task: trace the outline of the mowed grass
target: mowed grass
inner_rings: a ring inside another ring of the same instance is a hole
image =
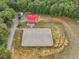
[[[54,23],[50,22],[52,23],[48,22],[40,22],[35,25],[38,27],[51,27],[60,25],[60,23],[56,23],[52,22]]]
[[[39,23],[35,23],[35,27],[49,27],[50,28],[54,26],[59,26],[63,24],[56,22],[37,22]],[[23,22],[19,24],[18,27],[19,28],[23,28],[29,26],[27,25],[28,23],[27,22]]]

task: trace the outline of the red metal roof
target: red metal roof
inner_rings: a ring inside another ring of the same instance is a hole
[[[38,15],[28,15],[27,18],[27,22],[34,23],[36,23],[38,20]]]

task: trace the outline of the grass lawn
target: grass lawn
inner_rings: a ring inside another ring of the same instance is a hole
[[[40,22],[35,25],[38,27],[51,27],[61,25],[61,23],[53,23],[47,22],[49,23],[45,22]]]

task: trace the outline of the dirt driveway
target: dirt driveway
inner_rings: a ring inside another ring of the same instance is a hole
[[[77,24],[77,25],[76,24],[69,21],[66,21],[66,19],[64,20],[63,19],[55,19],[55,18],[52,19],[52,21],[54,21],[54,22],[59,22],[62,23],[65,26],[65,28],[69,37],[69,46],[61,53],[56,55],[54,55],[55,56],[51,55],[51,56],[47,56],[47,57],[40,57],[35,59],[79,59],[79,25]],[[50,17],[49,19],[51,19]],[[46,18],[47,19],[47,18]],[[55,19],[55,20],[54,19]],[[48,20],[47,21],[48,21]]]

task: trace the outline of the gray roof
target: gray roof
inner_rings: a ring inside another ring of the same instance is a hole
[[[53,40],[52,36],[51,29],[47,28],[30,28],[26,29],[23,29],[23,33],[21,45],[24,46],[28,47],[31,46],[53,46]]]

